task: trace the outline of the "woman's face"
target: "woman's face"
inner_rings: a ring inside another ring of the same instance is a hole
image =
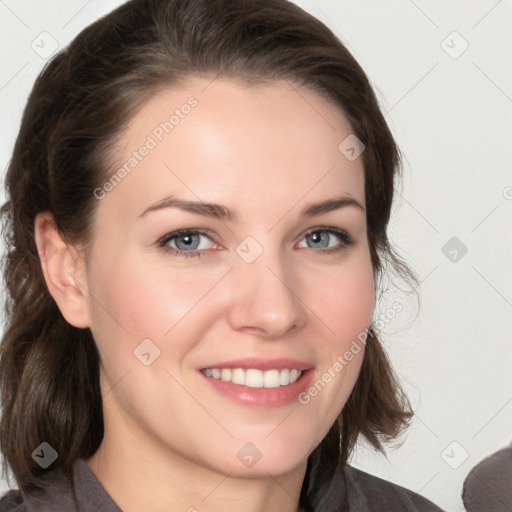
[[[106,441],[172,460],[181,459],[232,475],[279,475],[301,465],[326,434],[348,398],[358,376],[364,351],[358,337],[370,323],[374,307],[374,282],[366,230],[363,162],[348,148],[352,131],[347,119],[327,101],[305,89],[278,82],[258,88],[225,79],[197,80],[182,88],[162,91],[147,102],[132,120],[120,141],[110,180],[94,192],[98,200],[91,257],[83,287],[87,289],[89,324],[100,353]],[[311,206],[344,198],[347,204],[333,208]]]

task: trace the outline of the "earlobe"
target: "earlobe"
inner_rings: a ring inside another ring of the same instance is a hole
[[[85,328],[90,326],[89,319],[85,265],[83,259],[73,246],[64,241],[54,222],[53,215],[49,212],[42,212],[37,214],[34,223],[34,236],[45,281],[49,291],[67,322],[78,328]]]

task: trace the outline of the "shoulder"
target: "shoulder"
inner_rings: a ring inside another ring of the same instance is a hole
[[[10,490],[0,498],[0,512],[122,512],[115,502],[114,502],[89,468],[84,459],[78,458],[73,464],[71,472],[67,473],[63,467],[57,467],[39,477],[39,486],[24,490]]]
[[[480,510],[494,511],[505,510],[512,511],[512,445],[487,457],[475,466],[470,472],[466,478],[463,485],[462,499],[465,507],[468,512],[476,512]]]
[[[365,506],[359,510],[375,511],[388,510],[393,510],[393,512],[444,512],[437,505],[413,491],[360,470],[351,466],[346,466],[346,478],[348,491],[350,498],[350,505],[356,505],[355,510],[358,510],[357,505]]]
[[[0,512],[52,512],[63,511],[70,512],[76,510],[71,505],[67,498],[70,493],[69,485],[62,468],[58,467],[44,473],[37,478],[37,484],[31,486],[25,489],[12,489],[6,492],[0,499]],[[64,508],[59,505],[64,504]]]
[[[23,500],[20,491],[12,489],[5,493],[0,498],[0,512],[25,512],[25,508],[23,504]]]

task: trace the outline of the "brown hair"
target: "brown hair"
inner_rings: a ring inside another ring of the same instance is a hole
[[[51,467],[63,467],[69,477],[74,460],[89,457],[98,449],[103,437],[102,401],[99,380],[99,356],[90,330],[76,328],[66,322],[45,285],[34,237],[34,220],[37,213],[50,210],[60,233],[69,242],[88,249],[94,210],[98,203],[92,192],[109,176],[109,157],[128,120],[156,90],[177,85],[191,77],[233,77],[254,85],[282,79],[307,87],[341,108],[351,124],[354,133],[366,147],[361,157],[364,163],[368,238],[375,277],[380,278],[387,262],[404,278],[416,284],[417,278],[391,247],[387,234],[395,178],[400,177],[401,157],[366,75],[347,49],[324,24],[287,0],[131,0],[86,28],[47,64],[36,81],[29,97],[6,177],[7,200],[1,209],[7,252],[4,264],[7,324],[0,348],[0,385],[2,414],[0,436],[4,475],[10,466],[20,489],[38,489],[43,469],[30,457],[34,449],[45,440],[60,454]],[[322,482],[327,481],[337,467],[344,467],[360,434],[382,452],[382,441],[395,438],[413,415],[374,330],[370,330],[360,376],[343,410],[320,445],[311,453],[300,503],[307,509]]]

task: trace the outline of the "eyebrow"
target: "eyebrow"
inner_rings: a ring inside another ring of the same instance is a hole
[[[172,196],[163,199],[145,209],[139,216],[139,219],[147,215],[148,213],[168,208],[176,208],[183,211],[216,219],[234,222],[238,222],[238,216],[235,211],[223,205],[198,201],[193,201],[185,200]],[[305,217],[307,218],[326,213],[339,209],[347,207],[355,207],[365,213],[365,209],[361,203],[354,198],[345,196],[332,198],[321,202],[312,204],[307,206],[301,210],[299,217]]]

